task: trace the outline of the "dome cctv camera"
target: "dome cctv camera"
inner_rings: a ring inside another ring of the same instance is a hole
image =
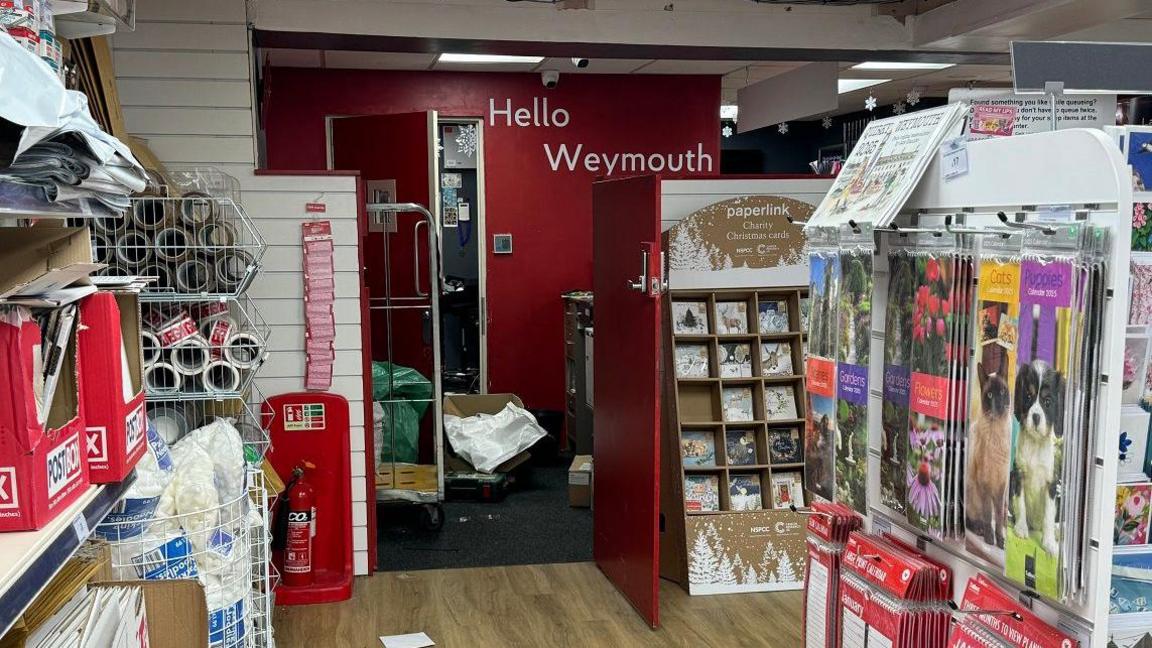
[[[556,88],[558,85],[560,73],[556,70],[545,70],[541,72],[541,80],[542,84],[545,88],[552,89]]]
[[[590,60],[586,58],[577,57],[573,57],[571,60],[573,65],[578,68],[586,68],[590,65]]]

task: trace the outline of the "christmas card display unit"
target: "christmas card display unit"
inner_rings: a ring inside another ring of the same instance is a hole
[[[693,594],[800,589],[803,571],[803,518],[788,510],[790,504],[804,505],[800,476],[804,462],[802,433],[805,411],[803,307],[808,287],[672,291],[669,298],[668,366],[672,367],[667,429],[679,454],[679,478],[682,487],[689,591]],[[795,526],[789,534],[776,531]]]

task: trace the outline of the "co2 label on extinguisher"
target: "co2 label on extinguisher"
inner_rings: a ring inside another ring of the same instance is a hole
[[[325,428],[326,410],[324,403],[305,403],[303,404],[287,404],[283,406],[284,431],[300,431],[321,430]]]
[[[284,571],[289,574],[305,574],[311,571],[311,552],[312,522],[313,514],[311,510],[289,511],[288,516],[288,525],[287,539],[284,562]]]

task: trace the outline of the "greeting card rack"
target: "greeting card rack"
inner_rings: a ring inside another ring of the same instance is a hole
[[[878,228],[874,306],[877,313],[884,312],[888,278],[886,262],[890,248],[901,243],[899,233],[956,231],[958,225],[970,232],[1034,229],[1037,222],[1058,220],[1085,223],[1107,229],[1112,245],[1106,275],[1099,388],[1094,418],[1095,440],[1088,457],[1074,458],[1085,464],[1089,478],[1085,551],[1082,557],[1084,596],[1064,602],[1045,597],[1004,578],[1002,569],[967,551],[962,542],[933,538],[907,523],[904,516],[881,503],[879,481],[883,427],[878,422],[883,396],[875,370],[870,391],[869,468],[867,526],[872,533],[889,532],[916,546],[953,569],[953,599],[959,601],[970,578],[981,573],[1015,595],[1041,618],[1078,638],[1083,646],[1104,647],[1109,641],[1109,587],[1112,564],[1113,499],[1116,491],[1118,460],[1115,448],[1119,442],[1121,381],[1117,377],[1122,376],[1128,289],[1132,202],[1131,175],[1116,144],[1099,131],[1070,130],[972,142],[967,145],[968,171],[945,179],[939,158],[933,161],[890,229]],[[883,357],[885,317],[872,317],[872,358]]]

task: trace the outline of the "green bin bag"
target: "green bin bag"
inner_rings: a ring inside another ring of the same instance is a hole
[[[378,463],[391,462],[418,463],[418,456],[420,421],[427,411],[433,392],[432,383],[415,369],[386,362],[373,361],[372,365],[373,399],[383,407],[383,415],[379,425],[374,425]]]

